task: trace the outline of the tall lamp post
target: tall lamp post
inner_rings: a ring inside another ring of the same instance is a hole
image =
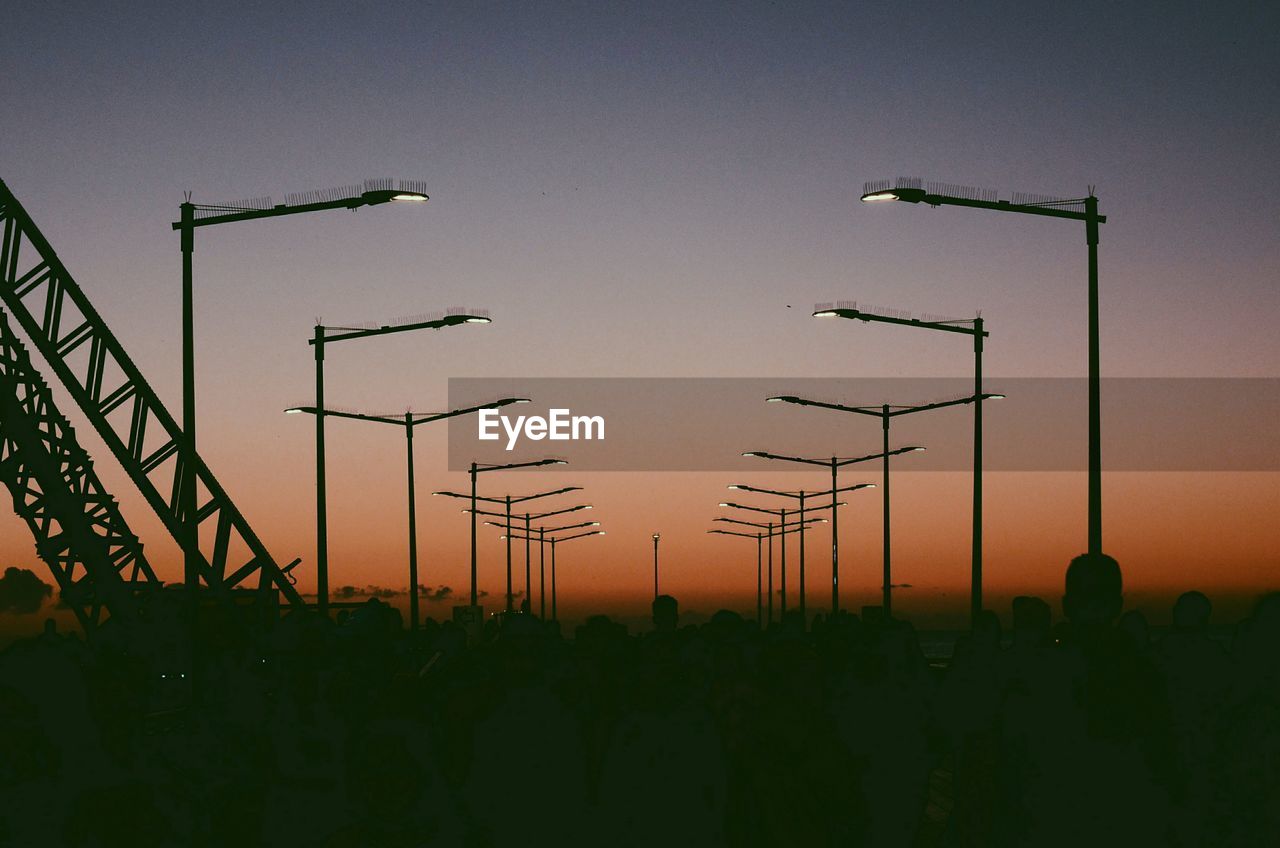
[[[474,323],[490,323],[491,319],[479,311],[451,310],[449,314],[424,320],[413,320],[401,323],[383,325],[373,328],[359,328],[315,326],[313,336],[307,343],[314,347],[316,398],[314,409],[316,428],[316,501],[318,610],[322,616],[327,616],[329,600],[328,581],[327,492],[325,434],[325,417],[333,413],[324,406],[324,357],[326,344],[381,335],[425,329],[436,329]]]
[[[179,232],[182,257],[182,333],[183,433],[180,471],[178,479],[180,505],[185,527],[184,554],[184,577],[191,607],[193,625],[199,579],[199,522],[195,470],[197,463],[194,343],[193,267],[195,229],[220,224],[334,209],[352,209],[391,202],[427,202],[424,182],[380,179],[367,181],[357,186],[287,195],[285,204],[274,204],[269,197],[233,204],[193,204],[188,196],[180,206],[180,220],[171,224],[172,230]],[[323,409],[323,401],[318,399],[316,406]]]
[[[830,490],[833,501],[838,490],[838,470],[844,466],[884,458],[882,453],[844,459],[833,456],[828,459],[814,459],[781,455],[760,451],[743,452],[743,457],[753,457],[819,466],[830,469],[831,486]],[[832,547],[831,551],[832,573],[832,615],[839,611],[839,536],[838,511],[832,513]],[[924,449],[919,447],[911,446],[897,449],[889,452],[890,456]]]
[[[883,565],[882,603],[886,617],[891,615],[891,577],[890,490],[889,435],[891,420],[898,416],[972,403],[976,400],[971,396],[933,403],[916,405],[888,405],[856,407],[803,399],[793,396],[776,396],[766,400],[773,402],[784,402],[804,406],[809,406],[859,414],[880,418],[882,429],[883,523],[882,527]],[[1003,394],[984,394],[982,398],[989,399],[1004,398]],[[913,450],[925,450],[921,446]]]
[[[566,460],[549,458],[540,460],[505,464],[482,464],[473,461],[469,466],[470,488],[470,495],[444,491],[433,492],[433,496],[444,496],[469,499],[470,506],[470,607],[478,607],[477,565],[477,502],[481,500],[488,502],[504,502],[505,499],[481,498],[477,493],[477,476],[482,473],[531,467],[566,464]],[[555,490],[521,498],[509,499],[512,504],[536,498],[575,491],[579,491],[582,487],[565,487]]]
[[[552,537],[545,540],[551,544],[551,620],[558,621],[557,610],[556,553],[557,544],[587,537],[605,535],[606,531],[596,530],[563,537]],[[512,534],[504,538],[524,539],[529,542],[529,537]]]
[[[1089,399],[1088,423],[1089,431],[1088,464],[1088,553],[1102,553],[1101,508],[1099,308],[1098,297],[1098,257],[1099,225],[1106,222],[1106,217],[1098,213],[1098,200],[1091,187],[1087,197],[1072,199],[1059,199],[1014,192],[1011,200],[999,200],[994,191],[921,181],[915,178],[899,178],[894,181],[867,182],[861,200],[870,203],[897,201],[926,204],[932,206],[958,206],[1080,221],[1085,224],[1088,259],[1088,278],[1087,287]]]
[[[794,499],[798,500],[798,517],[802,523],[799,538],[799,587],[800,611],[802,619],[807,621],[806,562],[804,522],[806,509],[805,502],[806,496],[812,496],[818,493],[805,491],[789,492],[757,487],[744,484],[730,484],[729,489]],[[837,493],[854,491],[866,488],[875,488],[874,484],[862,483],[856,485],[830,489],[833,503]],[[834,522],[837,520],[838,510],[832,510],[833,538],[836,531]]]
[[[484,409],[497,409],[511,404],[528,402],[527,398],[505,398],[484,405],[463,408],[443,413],[416,414],[407,411],[401,416],[372,415],[331,409],[322,411],[315,407],[292,407],[284,411],[291,414],[304,413],[395,425],[404,427],[406,439],[408,506],[410,606],[410,626],[412,630],[418,629],[420,619],[417,556],[416,494],[413,440],[414,428],[419,425],[475,412]]]
[[[820,305],[813,312],[814,317],[836,317],[867,322],[887,323],[971,336],[974,355],[974,382],[973,481],[971,548],[971,626],[975,625],[982,608],[982,566],[983,446],[982,359],[985,339],[989,334],[984,328],[984,321],[980,314],[971,319],[939,320],[923,320],[899,314],[881,314],[864,309],[860,310],[856,304]]]

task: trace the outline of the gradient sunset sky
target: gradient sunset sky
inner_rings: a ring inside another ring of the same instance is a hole
[[[310,421],[281,411],[312,400],[311,325],[380,320],[462,304],[490,309],[495,323],[350,343],[330,350],[327,389],[332,404],[376,411],[442,408],[449,377],[964,377],[971,359],[957,339],[809,318],[814,301],[854,299],[922,312],[986,317],[991,378],[1081,376],[1085,370],[1085,245],[1082,225],[969,210],[858,203],[863,180],[906,175],[1075,198],[1094,185],[1106,216],[1100,246],[1103,374],[1110,376],[1276,377],[1280,348],[1280,58],[1275,4],[731,3],[312,4],[290,11],[238,3],[184,7],[50,2],[9,8],[0,35],[0,171],[173,413],[180,411],[180,262],[173,222],[184,190],[209,203],[393,176],[427,180],[431,202],[210,228],[197,234],[195,264],[201,452],[279,562],[302,556],[301,587],[314,586],[313,442]],[[650,532],[663,533],[663,588],[695,611],[754,608],[754,543],[705,535],[733,473],[575,473],[571,469],[484,481],[489,494],[578,484],[610,535],[561,547],[560,595],[566,614],[643,609],[651,592]],[[1280,474],[1112,473],[1104,479],[1106,548],[1123,563],[1129,602],[1162,621],[1168,592],[1246,593],[1276,584]],[[333,421],[329,433],[331,584],[406,586],[403,441],[394,430]],[[987,478],[987,589],[1003,614],[1012,593],[1039,592],[1056,604],[1064,562],[1084,548],[1084,474],[999,473]],[[894,477],[895,578],[913,586],[894,597],[898,612],[964,615],[967,609],[969,475],[918,472]],[[418,435],[422,583],[465,587],[467,524],[454,503],[425,493],[466,486],[465,475],[446,472],[444,427]],[[60,385],[56,396],[164,578],[181,577],[176,548]],[[879,497],[860,492],[842,522],[842,582],[848,607],[875,602],[879,581]],[[0,565],[29,567],[51,582],[25,528],[6,507],[0,515]],[[816,455],[878,450],[877,422],[851,422],[847,445],[813,445]],[[482,589],[501,594],[500,541],[487,532],[481,550]],[[750,482],[771,487],[823,486],[823,474],[756,474]],[[812,605],[823,603],[824,530],[810,551]]]

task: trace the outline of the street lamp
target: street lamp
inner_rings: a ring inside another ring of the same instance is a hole
[[[1085,224],[1088,255],[1088,363],[1089,375],[1088,522],[1088,553],[1102,553],[1101,510],[1100,405],[1100,381],[1097,247],[1099,239],[1099,225],[1106,222],[1106,216],[1098,214],[1098,200],[1090,186],[1088,197],[1072,199],[1059,199],[1014,192],[1011,201],[998,200],[995,191],[922,181],[917,178],[900,178],[894,181],[867,182],[861,199],[865,202],[898,201],[927,204],[935,207],[944,205],[967,207],[1081,221]]]
[[[655,601],[659,596],[658,563],[658,550],[660,538],[660,534],[652,533],[654,561],[654,595]]]
[[[318,608],[321,616],[327,616],[329,599],[328,584],[327,495],[325,432],[325,417],[333,413],[324,406],[324,351],[327,343],[364,338],[371,336],[425,329],[436,329],[473,323],[492,323],[482,311],[450,310],[446,315],[415,318],[408,321],[364,328],[314,326],[313,337],[307,341],[314,349],[316,396],[314,411],[316,426],[316,487]]]
[[[813,317],[836,317],[867,322],[887,323],[971,336],[975,360],[974,371],[974,423],[972,520],[971,543],[971,626],[975,625],[982,608],[982,558],[983,445],[982,360],[985,339],[989,334],[984,328],[984,321],[980,314],[971,319],[954,319],[924,320],[900,314],[883,314],[867,309],[859,309],[856,303],[820,304],[815,307]]]
[[[795,515],[798,510],[778,509],[770,509],[727,502],[720,502],[718,506],[768,514],[779,517],[779,525],[786,528],[788,514]],[[787,607],[786,558],[786,542],[785,534],[781,540],[781,567],[780,571],[781,583],[780,605],[782,614],[786,615]],[[803,511],[822,511],[828,509],[835,511],[835,507],[844,506],[844,502],[834,503],[813,507],[808,507],[801,503],[802,511],[798,523],[801,530],[810,521],[803,517]],[[824,523],[826,519],[813,519]],[[803,545],[803,532],[800,539]],[[802,610],[804,605],[802,600]]]
[[[811,496],[817,493],[802,490],[795,492],[782,491],[741,484],[730,484],[729,489],[787,498],[798,499],[799,519],[804,522],[806,509],[805,502],[806,496]],[[799,539],[799,584],[800,612],[802,620],[807,621],[806,562],[804,527],[802,523]],[[866,488],[874,488],[874,484],[861,483],[841,488],[832,488],[831,493],[833,503],[837,493],[854,491]],[[832,510],[833,520],[838,513],[838,510]]]
[[[196,471],[198,460],[196,445],[196,411],[194,351],[193,263],[195,229],[219,224],[342,208],[353,209],[395,201],[428,201],[424,182],[376,179],[355,186],[287,195],[285,204],[274,204],[269,197],[233,204],[193,204],[188,195],[180,207],[180,220],[171,224],[172,230],[179,232],[182,257],[182,329],[183,435],[176,480],[179,488],[179,511],[185,528],[184,551],[184,578],[189,597],[193,627],[199,579],[199,546]],[[324,408],[318,398],[317,407]]]
[[[757,542],[757,626],[763,626],[763,613],[762,552],[762,544],[764,537],[763,532],[749,533],[744,533],[730,530],[714,529],[706,532],[710,534],[718,534],[753,539]]]
[[[890,529],[890,494],[889,459],[892,454],[888,449],[890,420],[898,416],[971,403],[976,400],[1005,398],[1003,394],[988,394],[968,396],[951,400],[919,405],[888,405],[856,407],[803,399],[793,396],[777,396],[766,399],[771,402],[784,402],[804,406],[809,406],[859,414],[880,418],[882,426],[883,488],[883,570],[882,603],[886,617],[891,615],[891,580]],[[925,450],[922,446],[913,450]]]
[[[524,516],[527,529],[530,521],[583,510],[593,509],[593,505],[584,504],[538,514],[528,514]],[[502,539],[506,541],[507,588],[506,611],[510,613],[513,609],[513,599],[511,577],[511,536],[503,536]],[[477,509],[475,514],[498,518],[503,518],[509,524],[513,517],[510,511],[512,496],[508,495],[501,499],[488,499],[480,498],[480,500],[493,500],[506,503],[506,513],[500,513]],[[529,546],[526,542],[526,579],[525,590],[527,596],[531,591],[530,582],[530,561]],[[542,494],[526,498],[528,500],[561,492],[542,493]],[[472,510],[464,509],[464,514]]]
[[[539,618],[545,620],[546,614],[545,567],[545,542],[550,541],[545,534],[589,527],[600,527],[600,521],[590,521],[548,529],[544,524],[536,528],[540,560],[539,600],[540,604]],[[526,534],[526,549],[533,537],[529,525],[530,516],[526,516],[526,522],[523,528],[507,523],[486,520],[485,524],[505,530],[507,534],[501,537],[509,542],[511,534],[523,529]],[[531,610],[532,606],[531,591],[527,575],[526,588]],[[529,559],[526,554],[526,565],[527,569]]]
[[[756,528],[758,537],[767,537],[769,541],[768,547],[767,620],[766,624],[771,626],[773,619],[773,537],[777,526],[777,534],[784,537],[789,533],[799,532],[806,526],[816,523],[825,523],[827,519],[807,519],[803,522],[796,521],[786,525],[776,525],[772,522],[766,523],[754,522],[722,517],[717,517],[712,521]],[[758,562],[757,600],[758,623],[760,623],[760,570]],[[745,535],[734,531],[713,530],[709,533],[726,533],[732,535]]]
[[[607,533],[602,530],[596,530],[559,538],[554,537],[547,539],[551,546],[551,620],[558,621],[557,613],[556,566],[556,548],[558,543],[594,536],[601,536]],[[529,536],[514,536],[514,538],[523,538],[528,542]]]
[[[419,627],[419,590],[417,561],[416,508],[416,491],[414,476],[413,430],[418,425],[446,419],[487,409],[496,409],[512,404],[530,402],[525,398],[504,398],[484,405],[463,408],[444,413],[434,413],[415,415],[409,411],[400,416],[371,415],[330,409],[323,411],[316,407],[294,407],[284,410],[288,414],[308,413],[318,416],[329,416],[397,425],[405,427],[407,457],[410,605],[410,624],[412,631]],[[327,612],[327,594],[324,601]],[[325,572],[327,588],[327,563]],[[323,452],[320,456],[323,465]]]
[[[831,477],[831,496],[834,501],[838,483],[838,469],[844,466],[882,458],[883,454],[874,454],[842,460],[834,456],[829,459],[814,459],[781,455],[760,451],[743,452],[743,457],[752,457],[820,466],[829,468]],[[838,511],[832,513],[832,549],[831,553],[832,569],[832,615],[839,611],[839,535]],[[913,446],[897,449],[889,452],[890,456],[924,449]]]
[[[582,487],[566,487],[525,497],[500,499],[479,497],[477,493],[477,476],[481,473],[530,467],[567,464],[566,460],[549,458],[540,460],[506,464],[483,464],[472,461],[469,468],[470,490],[469,495],[444,491],[432,492],[433,496],[444,496],[469,499],[471,507],[470,514],[470,607],[478,607],[477,568],[477,502],[481,500],[494,503],[507,503],[508,512],[511,504],[572,491],[580,491]],[[510,603],[510,553],[508,545],[508,607]]]

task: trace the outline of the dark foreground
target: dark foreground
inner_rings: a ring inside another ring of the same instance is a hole
[[[473,645],[450,623],[407,633],[395,611],[374,600],[334,623],[293,615],[265,636],[212,634],[194,688],[176,643],[141,650],[109,635],[93,646],[50,633],[0,653],[0,846],[495,846],[564,845],[621,846],[816,846],[1265,845],[1280,832],[1280,597],[1265,596],[1226,646],[1208,637],[1209,601],[1195,592],[1179,599],[1170,633],[1152,645],[1140,615],[1120,615],[1119,576],[1102,563],[1076,562],[1068,579],[1064,622],[1051,626],[1048,605],[1028,597],[1014,601],[1012,634],[1003,639],[997,617],[988,613],[945,671],[927,666],[909,623],[845,615],[813,621],[807,633],[797,617],[765,631],[725,611],[700,628],[678,627],[673,601],[656,603],[654,631],[635,637],[604,617],[592,619],[567,640],[551,625],[521,615],[495,620]]]

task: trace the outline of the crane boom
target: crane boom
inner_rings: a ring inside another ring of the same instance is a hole
[[[0,248],[0,299],[7,306],[179,545],[184,538],[180,497],[182,477],[187,473],[181,450],[181,429],[7,185],[0,181],[0,223],[4,227]],[[197,503],[197,518],[201,528],[212,527],[212,533],[200,533],[198,566],[202,583],[219,596],[234,588],[247,587],[256,576],[258,594],[265,603],[274,603],[277,591],[295,608],[305,603],[203,460],[197,456],[194,471],[203,499]],[[233,561],[231,551],[241,552]]]

